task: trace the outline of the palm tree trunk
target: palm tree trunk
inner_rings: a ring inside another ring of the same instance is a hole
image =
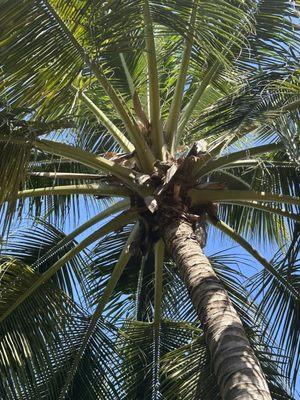
[[[251,348],[241,321],[218,277],[213,270],[198,241],[195,236],[191,224],[185,221],[177,220],[165,225],[163,235],[168,249],[177,265],[189,291],[191,299],[202,325],[205,335],[207,345],[210,351],[214,370],[219,386],[222,399],[227,400],[271,400],[269,389],[259,363]]]

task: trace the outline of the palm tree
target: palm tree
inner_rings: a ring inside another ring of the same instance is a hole
[[[297,27],[299,11],[293,1],[236,0],[232,1],[63,0],[2,0],[0,4],[1,48],[0,202],[2,206],[3,241],[1,253],[1,394],[3,399],[217,399],[291,399],[300,359],[299,293],[299,175],[299,37]],[[208,258],[204,252],[208,231],[213,244],[229,235],[264,268],[245,286],[236,255],[216,254]],[[272,261],[267,261],[252,245],[253,240],[280,247]],[[67,234],[62,232],[72,223],[77,226]]]

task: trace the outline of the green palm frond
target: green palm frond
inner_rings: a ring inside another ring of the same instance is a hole
[[[15,204],[17,196],[18,190],[25,177],[25,171],[27,162],[28,163],[31,151],[31,145],[26,143],[25,145],[16,143],[6,143],[0,142],[1,149],[0,150],[1,166],[0,187],[1,195],[0,202],[1,206],[4,202],[9,202],[9,211],[13,211]]]
[[[153,324],[139,321],[127,321],[120,331],[120,351],[123,356],[122,374],[123,382],[124,399],[140,399],[138,398],[150,399],[154,396],[161,399],[160,386],[160,377],[155,367],[154,360],[154,333],[155,329]],[[188,324],[168,321],[162,321],[159,331],[159,349],[160,357],[177,348],[190,342],[193,336],[197,334],[198,329]]]
[[[92,315],[88,324],[81,344],[78,350],[74,356],[74,359],[70,370],[67,375],[61,394],[59,398],[64,399],[65,398],[64,393],[68,393],[73,384],[74,378],[80,368],[81,360],[85,355],[91,342],[95,337],[94,333],[102,313],[104,310],[107,303],[110,298],[117,283],[123,272],[123,271],[131,257],[131,251],[130,246],[139,231],[139,224],[136,223],[116,264],[102,296],[95,310]]]
[[[192,399],[196,396],[206,400],[215,399],[221,399],[217,386],[215,377],[210,367],[207,351],[203,336],[198,333],[198,337],[188,344],[168,353],[162,357],[161,363],[162,385],[162,390],[165,399]]]
[[[142,17],[142,1],[125,0],[120,8],[118,1],[107,3],[85,1],[83,4],[76,1],[69,2],[67,6],[61,1],[46,1],[42,3],[33,0],[15,9],[15,2],[5,2],[2,6],[2,21],[6,34],[4,42],[7,59],[3,64],[5,85],[8,98],[19,103],[21,94],[23,104],[40,104],[41,112],[53,110],[53,99],[55,99],[56,113],[65,112],[65,104],[72,102],[72,97],[67,89],[80,72],[86,73],[89,68],[83,56],[84,52],[96,60],[100,60],[107,73],[113,72],[112,83],[116,79],[116,86],[121,73],[121,61],[116,62],[116,55],[121,53],[132,54],[136,58],[144,49],[144,42]],[[223,63],[243,46],[249,33],[253,31],[254,23],[250,13],[257,6],[253,0],[242,6],[239,1],[232,5],[223,0],[218,8],[213,8],[208,0],[199,7],[196,26],[207,26],[206,30],[196,29],[195,42],[200,51],[194,53],[194,58],[198,54],[205,63],[217,58],[219,63]],[[174,35],[184,37],[189,34],[186,24],[189,18],[192,6],[190,2],[175,1],[171,3],[151,1],[150,10],[154,24],[159,23],[161,28],[155,31],[155,36]],[[20,85],[13,90],[11,83],[14,79],[27,84],[23,86]],[[17,46],[18,60],[14,59],[10,49]],[[54,13],[60,18],[67,29],[62,29]],[[20,68],[21,63],[30,57],[30,63],[26,62],[26,68]],[[40,27],[43,23],[48,29],[40,32]],[[22,14],[23,24],[16,24]],[[240,27],[238,36],[235,30],[238,23]],[[228,43],[230,44],[226,52],[223,45]],[[17,30],[12,31],[10,26],[18,26]],[[42,99],[37,97],[40,92],[44,93]],[[59,43],[59,49],[54,46]],[[124,76],[120,81],[124,82]],[[34,86],[35,92],[31,91]],[[31,46],[26,45],[30,42]]]
[[[240,178],[242,182],[246,183],[248,187],[257,192],[266,191],[283,194],[284,195],[297,196],[298,193],[295,184],[297,181],[297,176],[296,163],[281,161],[276,162],[276,155],[274,160],[259,156],[255,158],[242,161],[235,164],[237,165],[232,164],[224,168],[225,172],[228,172],[235,177]],[[218,175],[218,171],[217,171],[211,175],[211,180],[216,179],[221,179]],[[223,180],[227,179],[224,175]],[[219,172],[222,174],[223,170]],[[231,188],[229,183],[229,189]]]
[[[279,117],[273,125],[274,131],[278,133],[285,145],[289,157],[293,162],[297,164],[297,169],[299,168],[300,162],[299,156],[300,150],[300,133],[299,129],[300,113],[298,110],[293,112],[289,113],[289,118]]]
[[[132,228],[132,224],[117,232],[113,232],[101,239],[93,249],[90,256],[91,258],[91,262],[89,268],[90,274],[87,275],[87,280],[91,283],[90,300],[92,304],[97,302],[98,297],[105,287],[105,283],[112,271],[124,246]],[[119,290],[126,290],[128,286],[126,284]],[[131,260],[124,271],[130,268]],[[133,280],[132,288],[133,290],[135,284]],[[118,285],[122,285],[120,280]],[[126,278],[125,282],[127,282]]]
[[[4,74],[4,81],[1,86],[6,88],[6,96],[10,102],[18,103],[22,93],[22,104],[31,105],[40,104],[45,108],[55,98],[59,102],[59,93],[73,81],[82,67],[83,61],[77,51],[66,38],[53,19],[49,18],[49,12],[44,2],[32,0],[21,4],[16,1],[4,2],[1,6],[1,24],[5,33],[5,46],[3,55],[7,61],[3,64]],[[15,48],[14,54],[9,50],[14,46]],[[20,83],[14,86],[14,80]],[[22,86],[25,81],[27,85]],[[48,29],[41,29],[42,26]]]
[[[80,215],[83,209],[86,210],[87,217],[91,217],[95,212],[99,212],[104,207],[106,207],[111,204],[111,200],[105,196],[97,195],[97,190],[95,189],[93,194],[80,194],[75,190],[76,186],[79,190],[80,185],[54,186],[57,188],[62,187],[66,188],[70,186],[74,188],[73,193],[65,194],[56,194],[55,192],[51,193],[53,182],[48,186],[45,187],[49,189],[47,194],[46,192],[39,196],[32,194],[33,190],[30,190],[31,195],[20,199],[17,203],[17,211],[19,214],[23,210],[27,210],[29,216],[33,218],[41,218],[46,219],[51,223],[56,224],[62,229],[69,224],[77,224],[80,219]],[[40,188],[42,191],[46,188],[42,186],[36,185],[34,190],[38,191]],[[31,183],[40,179],[34,179],[30,178]],[[91,187],[89,184],[87,187]]]
[[[261,210],[255,209],[250,203],[249,206],[228,204],[222,204],[219,208],[219,218],[229,225],[239,234],[248,239],[257,243],[261,243],[261,237],[264,237],[266,243],[282,245],[284,241],[289,240],[291,236],[291,230],[292,222],[287,221],[284,217]]]
[[[121,229],[122,227],[135,220],[137,212],[133,210],[128,210],[112,218],[91,234],[86,237],[66,253],[43,273],[36,277],[35,281],[24,290],[24,292],[19,294],[19,296],[14,299],[11,304],[7,305],[7,310],[1,314],[1,321],[5,320],[6,318],[40,287],[44,285],[54,275],[71,259],[89,246],[96,242],[99,239],[112,231]],[[109,212],[110,215],[117,210]]]
[[[258,0],[256,8],[254,12],[255,24],[255,33],[248,38],[248,46],[244,48],[242,53],[239,58],[237,64],[242,71],[258,68],[264,69],[275,63],[281,62],[285,62],[289,59],[294,58],[293,50],[290,49],[299,47],[296,42],[298,33],[295,24],[295,19],[297,11],[295,7],[287,0],[278,2],[265,0]],[[290,46],[283,45],[283,43],[289,44]]]
[[[40,398],[57,399],[63,386],[67,371],[72,366],[72,359],[82,339],[89,319],[78,306],[77,306],[52,283],[47,283],[16,310],[1,326],[1,345],[2,349],[0,361],[1,365],[1,393],[6,400]],[[74,382],[73,392],[66,398],[78,399],[83,398],[91,399],[102,398],[117,399],[115,384],[117,380],[119,358],[112,341],[114,330],[102,321],[98,325],[86,355],[82,358],[80,368]],[[1,266],[1,306],[2,310],[29,285],[36,279],[37,275],[32,269],[19,261],[8,258]]]
[[[195,395],[205,399],[221,398],[218,389],[215,376],[212,371],[209,357],[201,330],[192,324],[163,320],[159,332],[159,349],[160,353],[159,372],[157,376],[157,365],[153,364],[153,354],[155,343],[153,325],[136,321],[129,322],[121,329],[121,350],[124,354],[123,376],[124,384],[124,398],[138,399],[141,395],[145,398],[150,398],[156,390],[156,398],[177,399],[193,399]],[[288,388],[284,389],[285,377],[282,371],[276,367],[279,360],[283,364],[287,361],[280,353],[279,349],[275,347],[270,347],[261,339],[260,335],[256,330],[255,323],[249,314],[248,319],[253,324],[247,327],[252,346],[261,362],[271,388],[273,399],[293,398]]]
[[[19,214],[25,208],[30,216],[35,217],[46,216],[51,222],[62,225],[65,222],[79,221],[80,214],[84,208],[87,215],[91,215],[102,207],[110,204],[110,200],[107,196],[82,194],[76,193],[62,194],[50,193],[50,188],[62,186],[87,184],[88,185],[98,184],[99,188],[104,184],[111,185],[114,181],[113,177],[100,173],[95,173],[95,170],[82,164],[67,160],[41,152],[34,152],[29,159],[27,166],[27,175],[22,187],[23,190],[37,190],[45,188],[49,188],[49,193],[40,195],[33,195],[22,198],[17,202],[17,210]],[[77,147],[96,154],[102,154],[111,149],[112,141],[106,137],[96,135],[97,131],[89,132],[89,126],[82,134],[77,132],[75,139],[75,143]]]
[[[300,295],[299,278],[299,252],[300,248],[299,235],[299,224],[296,223],[292,242],[285,252],[279,251],[272,260],[275,268],[294,290],[292,292],[284,285],[280,283],[266,271],[263,271],[254,276],[248,283],[252,288],[253,293],[257,296],[263,295],[259,308],[264,313],[269,316],[269,323],[266,328],[270,331],[270,334],[276,338],[288,357],[288,363],[286,369],[286,373],[292,377],[293,381],[295,381],[299,367],[300,360],[299,357],[300,335],[299,318],[299,299]]]
[[[47,122],[39,121],[32,121],[27,119],[30,114],[30,110],[24,108],[12,108],[7,103],[1,101],[0,108],[0,156],[1,162],[0,185],[0,207],[3,208],[3,203],[7,202],[4,206],[4,213],[9,220],[15,209],[18,192],[21,187],[25,183],[27,172],[32,155],[33,140],[42,135],[49,133],[55,129],[62,129],[72,125],[65,119],[59,119]]]
[[[48,268],[61,258],[64,254],[76,245],[74,240],[59,248],[57,252],[51,252],[56,244],[64,239],[66,235],[56,227],[48,222],[43,220],[36,220],[31,228],[21,228],[8,237],[6,242],[3,243],[0,254],[0,260],[7,257],[15,259],[29,266],[37,272],[41,273],[45,272]],[[83,277],[84,253],[77,255],[72,259],[67,262],[65,266],[54,275],[51,281],[70,296],[73,300],[78,299],[83,295],[79,291],[84,293],[86,289],[83,282]],[[45,262],[40,262],[43,257]]]
[[[219,180],[224,182],[228,182],[228,188],[241,188],[247,186],[253,190],[259,192],[266,192],[279,193],[284,195],[299,196],[297,163],[293,160],[292,162],[287,162],[287,156],[285,152],[279,152],[273,155],[265,155],[257,156],[254,160],[242,161],[234,165],[229,165],[223,170],[213,172],[210,178],[212,181]],[[276,213],[276,204],[271,203],[274,213],[256,209],[255,205],[239,203],[239,205],[229,204],[221,204],[219,210],[219,217],[235,229],[235,231],[246,237],[259,241],[262,237],[266,238],[271,242],[275,242],[281,246],[291,237],[293,228],[293,220],[277,214]],[[297,216],[299,207],[295,206],[285,205],[284,210],[294,212]],[[235,177],[239,179],[230,181],[231,177]],[[227,173],[230,173],[230,178],[227,177]]]
[[[66,190],[64,193],[56,193],[56,182],[70,183],[70,180],[58,179],[60,172],[70,171],[71,174],[74,171],[81,173],[85,172],[90,173],[94,172],[92,179],[82,179],[83,182],[87,180],[88,184],[95,180],[99,182],[99,186],[100,192],[81,191],[81,195],[94,194],[94,196],[85,197],[87,213],[90,214],[92,210],[97,211],[102,204],[104,199],[104,204],[108,204],[109,200],[105,202],[107,195],[102,196],[101,189],[103,181],[108,184],[106,187],[109,188],[109,184],[113,183],[113,176],[104,175],[97,177],[93,168],[88,167],[84,164],[63,161],[59,158],[50,156],[41,152],[30,152],[33,144],[27,141],[26,135],[31,135],[30,126],[25,131],[19,141],[11,145],[10,138],[5,135],[3,138],[3,154],[2,161],[6,163],[2,170],[5,178],[10,180],[1,182],[1,194],[5,197],[1,200],[6,202],[3,207],[5,213],[7,210],[10,218],[15,210],[21,213],[24,206],[28,207],[29,213],[33,216],[47,215],[52,221],[61,223],[68,215],[78,219],[80,212],[80,192]],[[17,149],[28,153],[26,162],[18,159]],[[52,130],[52,124],[44,123],[39,124],[34,124],[42,127],[47,133],[47,129]],[[105,142],[98,138],[96,145],[96,152],[99,145],[103,150],[106,146]],[[114,164],[116,167],[125,171],[122,166],[108,160],[108,164]],[[25,191],[17,192],[21,187],[19,180],[23,178],[24,181],[22,185]],[[38,174],[40,171],[44,172],[49,169],[52,174]],[[54,146],[58,146],[62,144],[61,142],[53,142]],[[81,180],[75,179],[76,186]],[[79,147],[74,147],[74,150],[80,151]],[[6,198],[7,192],[12,199]],[[28,202],[24,201],[23,198],[29,198]],[[14,179],[18,179],[18,186]],[[38,193],[44,189],[45,193]],[[98,159],[95,154],[94,161]],[[14,184],[13,190],[10,184]],[[85,154],[92,155],[86,151]],[[53,186],[53,193],[50,191]],[[19,140],[19,135],[17,130],[17,135]],[[102,160],[107,160],[103,156]],[[55,175],[56,171],[58,173],[57,177]],[[14,163],[17,163],[17,169]],[[17,123],[23,122],[18,120]],[[10,169],[11,173],[7,174]],[[45,145],[44,141],[41,144]]]
[[[274,83],[284,79],[288,76],[287,72],[279,67],[275,69],[265,72],[261,72],[256,75],[249,77],[245,77],[238,82],[233,94],[232,93],[222,98],[210,107],[203,111],[189,130],[195,135],[205,137],[212,135],[219,135],[229,130],[235,132],[240,135],[250,132],[265,122],[268,117],[270,122],[275,118],[276,112],[284,103],[280,96],[276,98],[276,93],[272,95],[268,89]]]
[[[152,321],[153,317],[154,297],[154,266],[153,244],[144,242],[143,239],[144,234],[142,230],[132,245],[132,256],[125,268],[117,284],[110,302],[106,305],[105,314],[107,318],[111,318],[114,322],[119,324],[119,319],[136,317],[140,320],[145,321]],[[105,288],[110,276],[132,229],[132,225],[124,227],[121,231],[111,233],[98,242],[90,255],[91,260],[88,264],[88,270],[87,279],[89,288],[88,297],[91,304],[96,304],[99,300]]]

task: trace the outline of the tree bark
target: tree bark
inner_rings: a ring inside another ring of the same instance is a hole
[[[191,224],[185,221],[176,220],[164,226],[163,231],[164,239],[168,249],[177,265],[188,289],[192,301],[202,325],[208,347],[210,352],[214,370],[219,386],[222,399],[227,400],[271,400],[270,392],[260,365],[251,348],[241,321],[221,282],[213,270],[198,241],[195,236]]]

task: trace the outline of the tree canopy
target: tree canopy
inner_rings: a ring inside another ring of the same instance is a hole
[[[252,348],[262,368],[273,399],[293,399],[300,362],[300,273],[299,256],[300,242],[299,189],[300,147],[299,3],[288,0],[100,0],[0,0],[0,193],[1,217],[0,294],[0,392],[3,399],[221,399],[223,394],[204,331],[178,269],[162,234],[165,215],[188,219],[196,232],[198,228],[208,232],[207,240],[215,241],[216,252],[208,257],[213,269],[222,283],[242,322]],[[250,278],[244,274],[245,262],[233,249],[221,253],[216,242],[227,238],[240,245],[256,262],[259,272]],[[256,248],[262,245],[279,250],[268,261]]]

